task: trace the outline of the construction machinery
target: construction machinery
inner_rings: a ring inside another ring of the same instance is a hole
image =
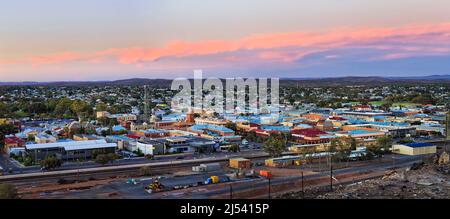
[[[158,180],[154,180],[149,186],[145,187],[145,190],[150,193],[154,192],[158,192],[164,189],[164,185],[161,184]]]

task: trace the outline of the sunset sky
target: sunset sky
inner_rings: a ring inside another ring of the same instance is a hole
[[[446,0],[313,0],[133,0],[41,0],[37,1],[23,0],[0,0],[0,81],[112,80],[138,77],[147,78],[193,77],[193,69],[202,69],[205,76],[225,77],[238,76],[316,77],[357,76],[412,76],[442,74],[450,74],[450,1]]]

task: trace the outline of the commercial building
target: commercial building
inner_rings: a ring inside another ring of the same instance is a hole
[[[415,143],[401,144],[397,144],[392,146],[392,151],[395,153],[407,155],[413,155],[411,156],[419,155],[432,154],[436,153],[436,146],[430,143],[418,142],[413,142]]]
[[[321,130],[312,128],[313,129],[308,129],[292,130],[291,132],[293,139],[294,142],[301,144],[317,144],[326,143],[330,142],[332,138],[336,138],[336,136],[328,133]]]
[[[163,143],[157,141],[145,140],[141,140],[137,142],[136,146],[136,150],[140,150],[144,155],[160,155],[165,153],[165,147]]]
[[[106,140],[90,140],[86,141],[79,141],[59,142],[39,144],[29,144],[25,146],[27,153],[35,160],[41,160],[49,156],[55,156],[60,159],[67,160],[86,159],[90,159],[94,153],[114,153],[116,149],[117,145],[116,143],[107,143]]]

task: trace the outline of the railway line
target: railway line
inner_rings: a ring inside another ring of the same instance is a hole
[[[159,174],[176,171],[185,168],[190,168],[193,166],[205,163],[226,163],[231,157],[241,157],[239,156],[228,156],[230,157],[214,158],[208,158],[188,160],[178,161],[170,161],[155,163],[136,164],[115,166],[109,166],[93,168],[79,169],[33,173],[10,175],[0,176],[0,183],[11,183],[16,185],[23,184],[27,184],[32,185],[47,182],[57,181],[62,178],[76,178],[85,179],[90,177],[97,178],[103,177],[122,176],[137,174],[140,168],[146,166],[150,167],[153,174]],[[260,159],[267,158],[270,156],[263,154],[265,155],[256,155],[244,156],[250,159]],[[293,153],[285,153],[289,155]]]

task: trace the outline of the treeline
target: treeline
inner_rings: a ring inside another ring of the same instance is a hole
[[[109,106],[103,103],[97,104],[79,100],[72,100],[67,98],[51,99],[33,99],[21,100],[14,102],[0,102],[0,113],[1,117],[20,119],[24,117],[41,118],[80,119],[86,120],[89,119],[95,119],[95,115],[94,108],[96,111],[105,110],[114,113],[125,113],[131,111],[131,106],[120,104]]]

